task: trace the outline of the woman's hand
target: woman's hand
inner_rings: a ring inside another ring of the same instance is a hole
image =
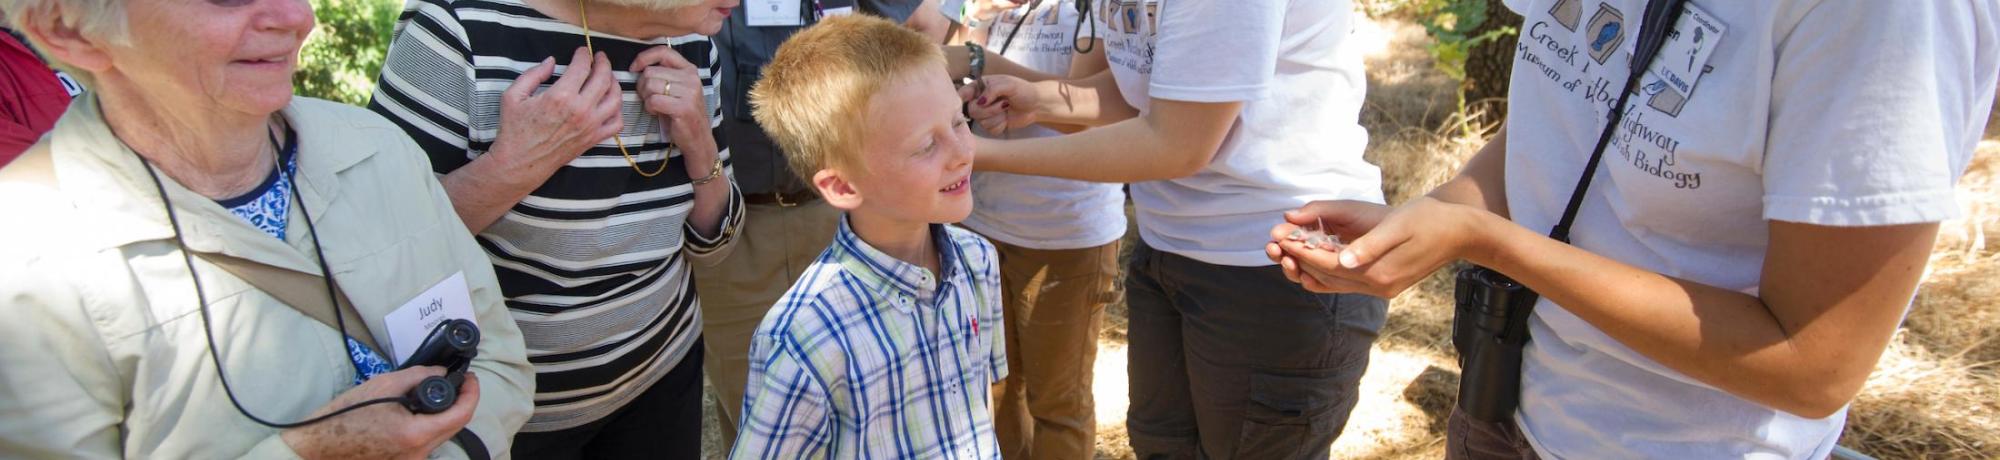
[[[1037,119],[1035,111],[1039,106],[1039,93],[1032,83],[1016,77],[1005,75],[987,75],[982,78],[980,83],[969,85],[961,91],[973,91],[969,115],[989,133],[1002,133],[1010,129],[1021,128],[1035,123]],[[983,91],[977,88],[983,84]]]
[[[381,458],[422,459],[448,441],[470,421],[479,401],[479,385],[477,375],[468,371],[460,388],[459,399],[449,408],[437,414],[416,414],[398,404],[378,404],[334,417],[320,423],[284,430],[280,438],[302,458]],[[369,400],[402,397],[426,377],[444,375],[444,369],[436,366],[421,366],[378,375],[344,392],[312,413],[314,417]]]
[[[705,90],[698,75],[698,68],[669,46],[662,45],[646,50],[637,56],[629,70],[640,78],[635,87],[643,97],[645,110],[663,119],[668,138],[681,148],[690,177],[697,179],[708,176],[718,153],[717,144],[713,136],[711,113],[707,104]]]
[[[1273,243],[1267,245],[1267,256],[1280,263],[1287,276],[1311,291],[1361,293],[1385,298],[1394,297],[1444,265],[1463,258],[1478,258],[1492,247],[1490,236],[1498,226],[1514,224],[1490,213],[1473,208],[1422,197],[1393,209],[1371,204],[1350,201],[1316,202],[1286,214],[1286,222],[1273,228]],[[1307,248],[1302,240],[1292,238],[1293,230],[1321,222],[1325,222],[1327,233],[1340,236],[1348,244],[1338,252]]]
[[[1385,206],[1361,201],[1341,200],[1311,202],[1297,210],[1287,211],[1284,215],[1285,221],[1272,228],[1271,241],[1266,247],[1267,257],[1279,264],[1288,279],[1314,292],[1336,292],[1331,286],[1335,278],[1322,279],[1302,267],[1299,259],[1288,254],[1285,247],[1293,246],[1297,249],[1304,249],[1304,242],[1298,234],[1308,229],[1319,229],[1343,242],[1352,241],[1374,229],[1393,209]],[[1338,253],[1309,248],[1302,256],[1334,256]],[[1337,266],[1337,259],[1332,263]]]
[[[537,94],[536,89],[554,73],[554,58],[549,58],[522,73],[501,96],[500,128],[490,153],[507,158],[509,165],[541,171],[552,171],[577,157],[589,148],[618,133],[622,126],[620,114],[621,95],[607,57],[602,54],[592,56],[583,48],[577,48],[565,74],[554,83]]]

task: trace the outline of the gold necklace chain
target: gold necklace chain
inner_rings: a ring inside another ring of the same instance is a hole
[[[667,158],[663,155],[662,163],[656,170],[649,172],[641,168],[633,156],[622,141],[622,127],[620,134],[614,134],[613,138],[621,153],[635,171],[642,176],[648,178],[654,177],[664,172],[668,166]],[[592,40],[592,33],[588,23],[586,0],[578,0],[578,14],[584,33],[587,51],[594,58],[596,54]],[[643,85],[643,78],[635,74],[635,92]],[[668,142],[668,150],[674,149],[673,142]],[[644,95],[640,94],[639,101],[644,104]],[[622,93],[622,89],[618,90]]]

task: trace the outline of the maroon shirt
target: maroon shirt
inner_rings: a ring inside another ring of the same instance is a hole
[[[82,89],[66,81],[48,66],[27,46],[10,33],[0,33],[0,166],[4,166],[33,144],[50,129],[67,107],[73,95]]]

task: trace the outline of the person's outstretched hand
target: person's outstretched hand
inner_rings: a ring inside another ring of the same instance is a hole
[[[1286,221],[1272,229],[1273,242],[1266,246],[1267,256],[1281,265],[1287,277],[1311,291],[1327,293],[1361,293],[1385,298],[1394,297],[1444,265],[1463,258],[1475,258],[1492,247],[1490,236],[1493,227],[1513,224],[1485,211],[1422,197],[1395,208],[1355,201],[1314,202],[1285,215]],[[1295,238],[1294,230],[1315,227],[1323,221],[1327,233],[1339,236],[1346,246],[1338,251],[1308,248],[1302,240]]]

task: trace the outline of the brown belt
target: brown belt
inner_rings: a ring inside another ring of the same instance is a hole
[[[773,193],[745,194],[743,199],[746,205],[777,205],[785,207],[791,207],[821,199],[814,191],[804,191],[785,193]]]

